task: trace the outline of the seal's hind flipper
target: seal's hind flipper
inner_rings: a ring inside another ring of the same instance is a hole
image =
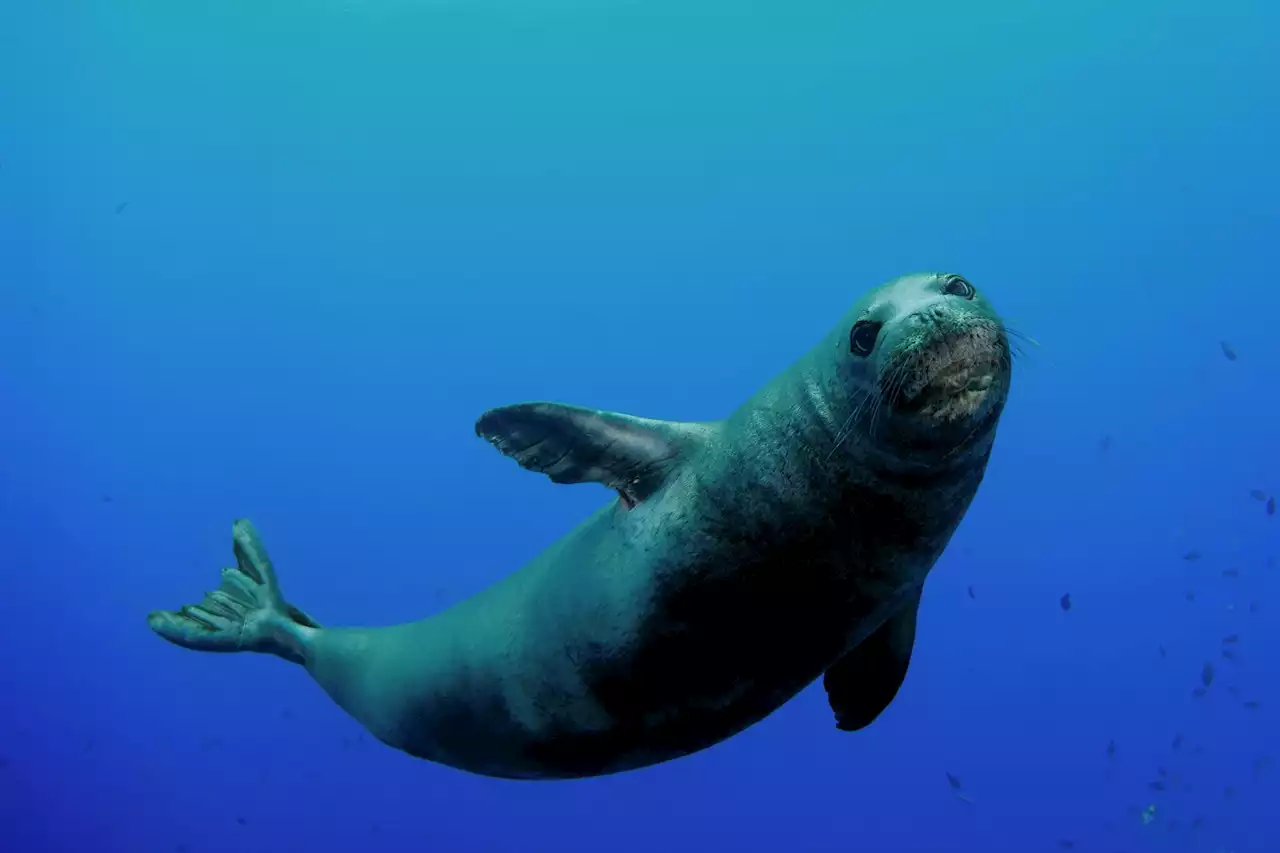
[[[597,482],[616,490],[629,509],[661,488],[669,473],[685,457],[704,442],[713,427],[704,424],[662,421],[550,402],[532,402],[496,408],[484,413],[476,422],[476,433],[526,469],[545,474],[555,483]]]
[[[920,594],[918,589],[888,621],[847,653],[826,672],[823,681],[830,705],[835,714],[837,728],[844,731],[855,731],[870,725],[889,705],[897,694],[905,678],[913,651]]]
[[[297,663],[304,662],[305,637],[300,627],[319,628],[318,623],[283,600],[271,561],[250,521],[238,519],[233,526],[233,545],[238,568],[222,570],[220,587],[208,593],[199,605],[187,605],[176,611],[154,611],[148,615],[148,624],[155,633],[172,643],[189,649],[217,652],[253,651],[271,653]]]

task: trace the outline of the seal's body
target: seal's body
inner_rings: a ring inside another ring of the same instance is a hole
[[[421,757],[480,774],[522,779],[590,777],[650,765],[714,745],[770,714],[821,674],[840,729],[855,730],[873,721],[896,695],[910,661],[921,585],[965,513],[983,476],[1012,373],[1005,327],[970,284],[956,275],[902,277],[868,294],[821,343],[723,422],[700,424],[657,421],[551,403],[520,404],[489,411],[478,420],[476,432],[524,467],[562,483],[599,482],[617,491],[618,498],[500,583],[436,616],[411,624],[371,629],[324,628],[282,598],[273,568],[251,524],[237,521],[233,534],[239,569],[224,569],[222,586],[197,606],[152,613],[148,623],[166,640],[203,651],[267,651],[304,665],[334,700],[386,743]]]

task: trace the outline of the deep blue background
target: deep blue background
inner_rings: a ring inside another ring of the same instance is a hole
[[[686,851],[1050,851],[1073,839],[1076,851],[1275,851],[1280,774],[1252,764],[1280,749],[1278,524],[1248,491],[1280,489],[1277,441],[1280,183],[1280,10],[1258,0],[1022,2],[728,2],[724,0],[322,0],[249,4],[210,0],[5,0],[0,16],[0,849],[7,851],[437,851],[487,853]],[[972,277],[1016,327],[1043,342],[1020,363],[987,484],[926,589],[915,660],[900,698],[871,730],[841,736],[817,687],[741,737],[692,758],[621,777],[566,784],[499,783],[416,761],[372,742],[299,671],[275,659],[187,654],[152,637],[144,613],[194,600],[229,559],[230,520],[246,514],[261,526],[291,597],[326,623],[384,623],[417,618],[490,584],[561,534],[609,495],[523,473],[471,434],[485,407],[540,397],[670,419],[719,418],[809,346],[867,287],[916,269],[950,269]],[[1204,699],[1189,695],[1208,659],[1220,674]],[[1225,633],[1241,634],[1239,660],[1218,659]],[[1148,827],[1130,809],[1158,804]],[[1165,767],[1170,791],[1147,788]]]

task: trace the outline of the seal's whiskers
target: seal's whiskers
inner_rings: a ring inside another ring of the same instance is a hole
[[[831,449],[824,459],[824,465],[829,462],[837,451],[852,432],[852,426],[866,408],[868,402],[876,395],[868,394],[863,395],[854,407],[836,434],[836,438]]]

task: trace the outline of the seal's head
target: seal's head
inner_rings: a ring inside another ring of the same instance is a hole
[[[840,384],[853,390],[856,402],[853,418],[866,418],[870,440],[906,444],[920,453],[932,445],[948,450],[982,434],[986,425],[993,426],[1004,406],[1011,380],[1011,351],[1005,325],[981,293],[968,280],[956,274],[928,273],[900,277],[868,293],[847,315],[836,333],[839,352],[837,372]]]

